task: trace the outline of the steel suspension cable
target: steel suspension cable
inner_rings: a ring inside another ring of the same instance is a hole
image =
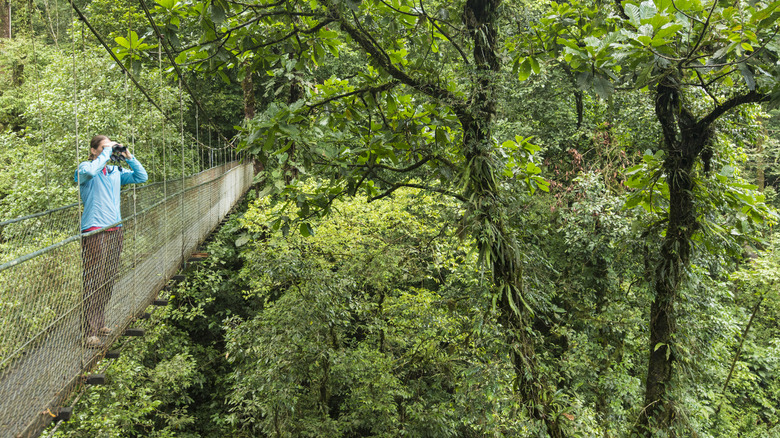
[[[72,47],[73,75],[73,88],[74,132],[74,144],[76,161],[75,165],[77,169],[80,162],[79,133],[79,129],[78,118],[79,114],[78,107],[78,81],[77,68],[76,45],[75,37],[76,31],[75,21],[73,19],[73,13],[71,10],[70,17],[73,28],[73,39],[71,43]],[[79,217],[83,216],[83,208],[81,192],[81,175],[77,172],[78,207]],[[79,247],[83,247],[83,237],[79,224],[76,231],[78,232]],[[81,367],[85,364],[82,358]]]
[[[124,72],[128,75],[128,77],[149,102],[157,108],[160,113],[172,123],[176,124],[171,115],[165,112],[159,104],[153,99],[151,97],[145,89],[117,57],[102,37],[92,25],[79,8],[75,5],[74,0],[67,0],[72,7],[72,11],[75,11],[79,18],[97,39],[104,48],[110,55],[114,61],[120,68]],[[196,98],[193,95],[193,99],[198,102]]]
[[[138,270],[135,269],[138,258],[138,229],[139,227],[137,203],[137,184],[132,184],[133,214],[132,235],[132,243],[133,254],[132,256],[133,288],[137,290],[138,280]],[[131,128],[130,135],[131,139],[129,147],[131,155],[135,157],[136,151],[135,145],[136,141],[134,117],[135,100],[130,98],[132,97],[129,89],[126,74],[125,78],[126,102],[130,101],[130,111],[125,114],[129,114],[129,119],[128,123]],[[128,35],[132,35],[133,29],[132,14],[128,14]],[[132,308],[125,309],[125,314],[132,314]],[[128,301],[128,306],[132,305]]]
[[[167,116],[165,112],[148,94],[136,79],[127,69],[117,57],[111,49],[83,14],[79,8],[75,5],[74,0],[68,0],[73,9],[79,17],[79,20],[83,22],[92,33],[111,56],[115,62],[145,96],[164,116]]]
[[[160,31],[147,6],[145,0],[139,0],[146,16],[157,36],[171,64],[177,73],[178,77],[183,79],[183,73],[179,67],[170,51],[165,43],[165,39]],[[191,96],[197,107],[201,109],[209,120],[210,125],[214,126],[216,131],[227,141],[227,138],[224,136],[208,114],[202,107],[200,102],[184,80],[184,86],[190,96]]]
[[[181,207],[180,211],[181,231],[181,254],[182,262],[184,259],[185,248],[184,227],[184,202],[185,180],[184,136],[183,121],[183,103],[182,82],[182,78],[180,75],[178,79],[179,87],[179,101],[180,119],[181,141],[181,170],[182,174],[181,178],[180,203]]]

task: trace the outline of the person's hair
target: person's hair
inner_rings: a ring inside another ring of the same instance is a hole
[[[91,139],[90,144],[90,159],[94,159],[95,158],[95,154],[93,154],[93,150],[98,148],[98,147],[102,141],[108,138],[107,136],[103,135],[96,135]]]

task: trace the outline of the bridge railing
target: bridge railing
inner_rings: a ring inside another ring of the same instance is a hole
[[[78,203],[46,212],[0,223],[0,437],[37,436],[57,413],[57,409],[80,382],[83,374],[103,356],[105,349],[88,348],[85,344],[81,321],[85,302],[81,240],[84,236],[79,233],[80,209]],[[105,345],[110,345],[152,301],[168,280],[229,211],[252,183],[253,174],[252,165],[230,162],[193,175],[125,190],[122,195],[124,241],[119,266],[111,267],[117,274],[117,280],[105,311],[106,325],[114,330],[105,338]]]

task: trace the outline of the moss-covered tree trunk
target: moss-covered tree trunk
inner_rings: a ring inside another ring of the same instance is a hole
[[[247,69],[245,76],[241,83],[243,93],[244,115],[244,120],[250,120],[255,117],[256,107],[256,101],[254,91],[254,87],[253,74],[251,70]]]
[[[679,87],[682,82],[680,78],[670,75],[660,82],[656,89],[655,112],[663,132],[664,170],[669,191],[669,208],[665,235],[659,253],[659,259],[653,272],[654,298],[650,311],[650,321],[649,354],[644,403],[635,432],[640,435],[651,436],[655,430],[662,431],[669,437],[675,436],[674,426],[675,410],[671,395],[674,376],[676,317],[674,309],[679,291],[689,264],[692,250],[692,237],[698,228],[696,207],[694,202],[695,184],[695,161],[702,158],[704,174],[709,170],[712,153],[712,124],[725,113],[743,104],[767,101],[769,97],[754,90],[731,98],[719,104],[708,114],[697,120]]]
[[[664,169],[669,190],[669,207],[666,233],[660,249],[660,257],[653,272],[654,298],[650,311],[649,357],[644,406],[639,421],[640,433],[649,435],[652,429],[665,430],[671,436],[675,436],[672,427],[675,414],[674,407],[670,396],[673,377],[673,364],[675,359],[674,336],[676,329],[676,317],[674,309],[679,289],[690,260],[691,250],[691,239],[697,227],[694,199],[695,179],[693,174],[695,161],[709,145],[710,135],[708,125],[696,122],[683,98],[682,94],[674,85],[675,79],[671,78],[657,86],[655,110],[663,131],[665,156]]]
[[[463,172],[466,178],[461,198],[466,200],[464,224],[467,233],[475,239],[483,263],[491,269],[496,293],[500,295],[501,321],[507,332],[507,348],[512,358],[521,397],[533,417],[546,423],[550,436],[557,437],[563,436],[562,430],[543,399],[547,390],[536,364],[533,341],[530,334],[531,316],[521,296],[521,270],[517,245],[507,223],[507,214],[497,177],[503,173],[496,160],[492,127],[497,101],[495,81],[500,68],[500,60],[496,53],[498,12],[502,0],[467,0],[464,5],[462,19],[473,45],[473,83],[468,97],[464,100],[436,84],[417,79],[392,62],[381,46],[360,25],[345,18],[333,4],[329,9],[330,18],[340,23],[341,28],[384,69],[397,81],[451,108],[458,118],[463,132],[463,141],[460,151],[466,162]]]
[[[495,74],[500,70],[500,63],[495,51],[497,12],[501,0],[468,0],[465,5],[463,17],[474,44],[473,54],[475,63],[476,75],[475,87],[466,110],[458,115],[464,132],[463,153],[468,167],[464,198],[468,199],[467,221],[472,235],[476,240],[482,261],[491,268],[496,293],[500,294],[500,319],[506,330],[507,344],[510,349],[520,394],[533,417],[545,423],[551,437],[562,437],[563,433],[557,421],[551,417],[541,397],[544,387],[536,362],[533,338],[528,334],[532,318],[522,300],[521,277],[522,273],[516,241],[508,227],[505,205],[501,198],[497,177],[501,172],[494,157],[494,143],[492,133],[492,122],[496,106]]]

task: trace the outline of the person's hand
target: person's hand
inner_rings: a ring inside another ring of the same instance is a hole
[[[133,158],[130,152],[130,150],[129,148],[120,154],[127,159]]]

